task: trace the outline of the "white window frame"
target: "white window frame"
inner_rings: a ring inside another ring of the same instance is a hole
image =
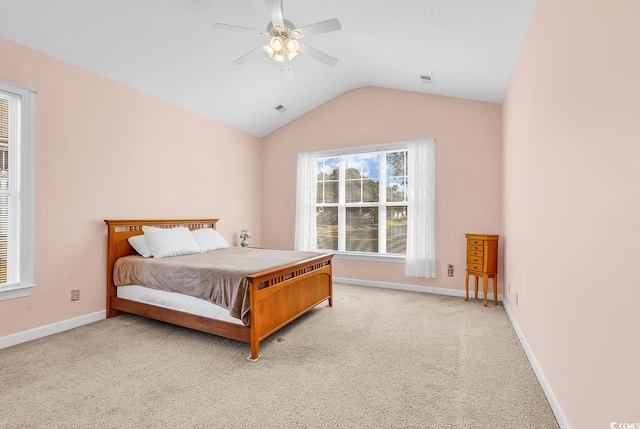
[[[388,206],[402,206],[407,207],[407,201],[401,202],[387,202],[387,186],[386,157],[388,153],[397,152],[406,152],[407,148],[400,145],[396,147],[383,146],[385,147],[371,146],[344,150],[339,152],[319,153],[314,156],[316,162],[329,158],[339,158],[339,188],[338,195],[339,199],[337,203],[316,203],[316,208],[338,207],[338,251],[329,249],[317,249],[323,252],[335,252],[337,256],[347,259],[383,260],[389,262],[404,262],[406,254],[392,253],[386,253],[386,210]],[[379,156],[379,193],[379,200],[375,202],[364,202],[350,203],[346,202],[346,158],[353,155],[370,155],[375,154]],[[347,208],[357,208],[374,207],[378,209],[378,252],[360,252],[346,250],[346,214]]]
[[[16,258],[11,265],[16,267],[16,272],[12,273],[6,284],[0,285],[0,301],[29,296],[34,286],[33,279],[33,174],[34,126],[34,90],[8,82],[0,80],[0,93],[9,97],[9,154],[10,160],[9,175],[10,190],[5,192],[14,203],[9,216],[10,227],[15,233],[16,237],[10,237],[9,257]],[[12,168],[16,163],[19,168]]]

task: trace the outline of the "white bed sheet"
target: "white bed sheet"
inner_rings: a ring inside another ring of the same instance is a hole
[[[241,320],[235,318],[230,315],[228,310],[205,300],[177,293],[149,288],[137,285],[117,286],[117,296],[121,298],[179,311],[232,323],[244,326]]]

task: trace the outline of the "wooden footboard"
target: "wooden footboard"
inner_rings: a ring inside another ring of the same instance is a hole
[[[327,305],[332,306],[332,282],[331,259],[333,255],[327,255],[322,257],[285,267],[281,269],[259,273],[247,277],[250,285],[250,313],[251,339],[251,359],[257,359],[260,341],[325,300],[329,300]]]
[[[128,243],[128,237],[141,234],[143,225],[168,228],[185,225],[191,229],[206,228],[215,228],[218,219],[201,219],[197,220],[104,220],[108,227],[106,312],[108,318],[126,312],[217,335],[251,344],[251,360],[256,360],[259,356],[259,342],[297,318],[325,300],[332,306],[332,276],[331,265],[333,254],[325,255],[248,276],[250,299],[250,326],[239,325],[129,300],[117,297],[117,288],[113,281],[113,265],[118,258],[137,253]]]

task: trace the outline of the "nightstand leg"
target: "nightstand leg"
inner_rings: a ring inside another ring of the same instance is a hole
[[[485,274],[483,276],[483,290],[484,294],[483,299],[483,304],[486,308],[487,307],[487,303],[488,287],[488,276],[489,275]]]
[[[478,297],[478,284],[479,278],[476,274],[475,276],[475,295],[474,297],[477,301]]]
[[[468,301],[469,297],[469,274],[470,273],[466,272],[465,277],[465,301]]]
[[[493,279],[494,293],[494,305],[498,305],[498,276],[497,273]]]

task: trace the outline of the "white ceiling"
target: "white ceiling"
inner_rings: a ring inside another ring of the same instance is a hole
[[[342,22],[342,30],[308,37],[303,41],[337,58],[339,63],[332,68],[301,54],[292,61],[293,79],[285,80],[278,64],[262,54],[241,67],[231,62],[268,40],[260,35],[214,29],[213,24],[218,22],[265,30],[270,18],[263,0],[0,0],[0,36],[135,88],[252,134],[261,137],[350,89],[373,86],[501,103],[523,38],[535,5],[534,0],[285,0],[284,17],[299,27],[336,17]],[[421,83],[419,74],[434,75],[434,84]],[[284,114],[273,109],[281,103],[288,109]]]

